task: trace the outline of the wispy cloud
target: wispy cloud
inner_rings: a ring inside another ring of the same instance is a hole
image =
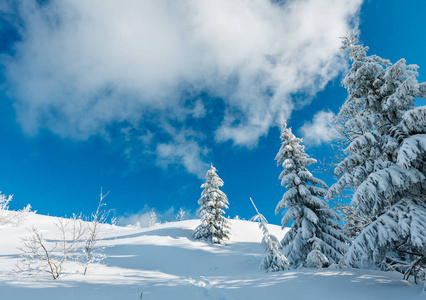
[[[312,122],[308,121],[302,126],[300,130],[302,134],[304,142],[308,145],[319,145],[323,143],[330,142],[332,139],[332,129],[333,119],[335,115],[329,111],[320,111],[314,115]]]
[[[207,151],[205,148],[201,148],[196,142],[192,141],[186,142],[177,144],[172,142],[170,143],[158,143],[156,151],[157,157],[157,161],[159,165],[164,167],[168,167],[175,164],[184,166],[187,172],[195,174],[200,178],[204,178],[206,170],[208,170],[209,165],[202,160]]]
[[[291,95],[297,93],[313,95],[345,67],[345,61],[340,54],[340,37],[352,27],[362,0],[299,1],[237,0],[233,1],[219,0],[148,1],[50,0],[41,5],[34,0],[20,0],[2,10],[16,9],[21,19],[16,24],[22,37],[14,44],[14,56],[5,56],[1,59],[9,95],[15,102],[17,118],[24,131],[35,135],[40,128],[46,128],[63,137],[82,139],[98,134],[105,134],[111,124],[124,122],[139,128],[148,125],[150,132],[168,133],[164,126],[175,126],[178,132],[188,127],[197,132],[207,130],[196,122],[184,125],[188,119],[204,119],[212,123],[207,134],[217,142],[232,141],[235,145],[253,147],[261,136],[265,135],[281,113],[289,117],[294,108],[302,104],[292,102]],[[160,164],[183,163],[188,172],[199,174],[200,170],[196,165],[203,161],[204,139],[187,138],[178,142],[172,135],[168,140],[156,140],[156,134],[150,142]],[[197,153],[195,162],[190,162],[186,151]]]

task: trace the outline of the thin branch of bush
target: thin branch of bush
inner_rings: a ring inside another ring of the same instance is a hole
[[[92,214],[91,218],[91,222],[88,227],[88,235],[83,251],[85,258],[85,265],[83,274],[86,275],[90,263],[100,262],[106,258],[106,256],[99,253],[105,249],[105,247],[95,249],[98,243],[98,242],[102,240],[101,231],[105,224],[109,215],[110,211],[101,210],[102,206],[107,205],[102,201],[108,196],[109,192],[104,195],[101,188],[100,198],[96,212]]]
[[[34,227],[30,230],[30,236],[22,238],[23,246],[18,249],[23,260],[17,263],[17,272],[26,272],[32,274],[38,274],[42,272],[48,273],[54,279],[59,278],[63,271],[63,267],[66,262],[70,260],[78,262],[84,266],[83,275],[86,275],[90,264],[95,263],[99,263],[107,257],[106,254],[102,253],[107,246],[98,247],[98,243],[103,240],[102,230],[106,224],[107,219],[110,212],[101,208],[106,205],[103,201],[109,192],[104,195],[101,187],[100,199],[97,207],[96,212],[92,213],[90,221],[84,222],[81,215],[74,215],[70,219],[62,218],[58,218],[55,222],[55,226],[59,232],[59,236],[56,240],[46,239],[38,228]]]

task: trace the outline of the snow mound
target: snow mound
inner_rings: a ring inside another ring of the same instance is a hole
[[[366,270],[346,269],[327,269],[321,270],[303,269],[272,273],[265,273],[259,270],[263,255],[263,251],[260,245],[262,234],[257,223],[240,220],[230,220],[231,230],[230,239],[225,246],[209,244],[192,238],[192,232],[199,224],[199,220],[192,220],[162,224],[149,228],[138,229],[113,226],[106,229],[102,245],[112,246],[105,249],[108,256],[104,265],[95,265],[90,267],[86,276],[82,275],[83,269],[74,263],[65,264],[63,273],[59,279],[53,280],[45,273],[32,277],[16,272],[16,262],[20,259],[18,247],[22,246],[21,237],[28,236],[28,229],[35,225],[46,238],[54,238],[57,233],[54,224],[55,218],[29,213],[19,226],[0,226],[0,300],[40,299],[140,299],[141,292],[143,300],[152,299],[291,299],[425,299],[421,295],[422,286],[403,281],[399,274]],[[285,232],[277,225],[268,225],[269,232],[281,240]]]

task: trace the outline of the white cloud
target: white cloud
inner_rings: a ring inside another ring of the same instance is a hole
[[[240,0],[207,0],[157,1],[50,0],[46,5],[40,6],[33,0],[19,0],[18,5],[22,24],[20,41],[16,43],[14,56],[2,59],[8,92],[14,100],[18,120],[25,132],[35,135],[40,128],[47,128],[60,136],[83,139],[104,132],[109,125],[126,121],[134,126],[140,126],[141,121],[154,127],[155,131],[164,131],[163,122],[156,122],[158,114],[171,125],[176,120],[182,123],[188,118],[211,119],[212,114],[223,115],[209,134],[218,142],[231,141],[236,145],[255,146],[259,138],[267,133],[280,113],[289,117],[293,108],[302,105],[291,100],[291,95],[300,92],[313,95],[345,67],[345,59],[340,56],[340,36],[348,32],[361,4],[361,0],[298,1]],[[199,151],[205,147],[195,145],[203,140],[189,140],[188,146],[178,142],[177,152],[171,150],[169,142],[162,142],[156,147],[160,162],[164,162],[166,153],[171,154],[169,161],[184,162],[188,172],[200,172],[198,168],[184,156],[183,151]],[[202,93],[210,95],[209,100],[221,98],[224,105],[216,105],[214,110],[207,110],[203,99],[188,104],[187,99]],[[170,137],[172,145],[176,144],[174,137]],[[203,130],[194,126],[193,131]]]
[[[205,137],[203,133],[195,131],[191,129],[181,128],[178,129],[165,122],[162,122],[161,127],[173,140],[166,143],[162,142],[157,142],[155,151],[157,164],[164,168],[168,168],[171,166],[178,165],[183,166],[188,173],[195,174],[201,179],[205,177],[205,174],[209,167],[209,164],[204,161],[209,152],[207,148],[200,146],[200,144],[204,141]]]
[[[167,143],[159,143],[156,150],[157,158],[157,163],[161,166],[166,168],[172,165],[180,165],[184,166],[187,172],[197,175],[200,179],[204,178],[205,174],[209,167],[209,165],[203,159],[207,153],[207,149],[199,147],[199,144],[194,141],[186,141],[183,143],[177,143],[173,142]]]
[[[331,127],[333,123],[334,113],[327,111],[320,111],[314,115],[312,122],[307,122],[302,126],[300,130],[302,134],[304,142],[308,145],[319,145],[323,143],[330,142],[332,139],[332,127]]]

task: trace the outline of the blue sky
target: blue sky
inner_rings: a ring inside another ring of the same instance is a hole
[[[401,58],[420,66],[419,82],[426,79],[422,68],[426,66],[423,16],[426,4],[421,1],[309,1],[268,2],[263,0],[243,1],[181,1],[175,4],[164,1],[131,1],[101,5],[101,1],[27,1],[5,1],[0,6],[0,112],[0,191],[15,196],[10,208],[18,209],[29,203],[40,213],[61,216],[81,212],[87,215],[96,208],[100,187],[111,192],[105,202],[123,224],[143,219],[147,211],[154,208],[164,220],[169,220],[180,207],[195,213],[205,173],[211,162],[218,170],[231,206],[226,214],[249,219],[254,213],[248,198],[253,198],[260,211],[272,223],[279,224],[281,216],[275,216],[274,209],[285,190],[277,179],[281,169],[274,160],[280,144],[277,120],[282,113],[295,133],[305,139],[306,151],[317,160],[328,159],[332,154],[321,126],[331,112],[337,112],[347,93],[340,83],[348,64],[347,55],[339,50],[340,42],[338,38],[354,27],[359,27],[361,42],[370,47],[369,54],[375,54],[395,62]],[[331,185],[334,178],[316,173]]]

